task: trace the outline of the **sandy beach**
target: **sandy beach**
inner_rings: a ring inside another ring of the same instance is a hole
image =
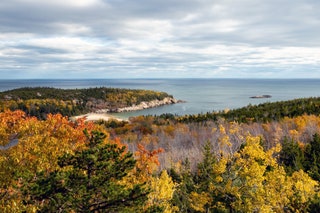
[[[125,119],[121,119],[116,117],[109,114],[103,113],[87,113],[87,114],[71,117],[71,119],[75,119],[84,118],[88,121],[94,121],[103,120],[107,121],[112,119],[115,120],[122,121]]]

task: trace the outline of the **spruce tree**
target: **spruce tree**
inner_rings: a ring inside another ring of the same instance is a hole
[[[213,152],[210,141],[207,141],[203,148],[203,160],[197,165],[198,170],[196,178],[196,182],[200,185],[200,189],[204,191],[207,190],[210,184],[210,183],[214,177],[214,166],[216,162],[216,157]]]

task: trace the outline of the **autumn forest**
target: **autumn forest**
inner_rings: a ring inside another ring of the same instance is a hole
[[[0,98],[0,212],[169,212],[186,212],[190,213],[211,212],[227,213],[240,212],[316,212],[320,209],[320,194],[319,190],[320,172],[320,98],[310,98],[248,106],[243,108],[203,114],[181,116],[169,114],[132,117],[127,121],[116,120],[89,122],[84,119],[73,120],[69,117],[97,109],[121,107],[170,96],[165,93],[151,91],[98,88],[94,90],[57,90],[50,88],[42,88],[40,92],[33,93],[33,89],[24,88],[19,90],[2,92]]]

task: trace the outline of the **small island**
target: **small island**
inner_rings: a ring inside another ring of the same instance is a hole
[[[259,95],[255,96],[251,96],[250,98],[255,99],[267,98],[271,98],[273,96],[269,95]]]

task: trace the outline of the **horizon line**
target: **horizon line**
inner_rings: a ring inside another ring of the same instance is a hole
[[[305,77],[300,77],[282,78],[276,77],[278,78],[256,78],[244,77],[246,78],[238,77],[240,78],[235,77],[229,78],[231,77],[221,77],[217,78],[213,77],[183,77],[167,78],[163,77],[149,78],[151,77],[145,78],[140,78],[142,77],[134,78],[130,77],[128,78],[8,78],[0,79],[0,81],[9,80],[167,80],[192,79],[211,80],[228,79],[233,80],[231,79],[238,80],[297,80],[301,79],[308,80],[320,80],[320,76],[319,78]]]

